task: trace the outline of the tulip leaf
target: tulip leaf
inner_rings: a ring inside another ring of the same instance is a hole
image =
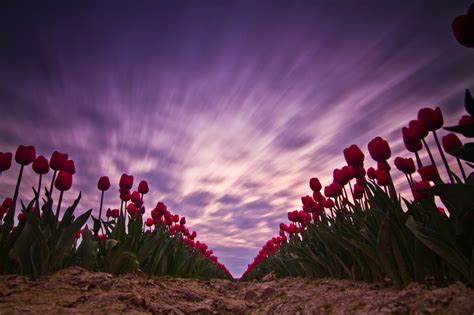
[[[93,270],[96,264],[97,259],[98,243],[92,237],[86,227],[82,232],[82,240],[77,250],[77,255],[79,259],[79,265],[89,270]]]
[[[466,88],[465,95],[465,108],[468,113],[472,116],[474,116],[474,100],[469,90],[467,89]]]

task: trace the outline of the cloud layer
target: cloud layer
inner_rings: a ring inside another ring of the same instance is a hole
[[[441,106],[447,124],[455,124],[462,111],[463,90],[474,87],[472,52],[458,45],[451,33],[450,22],[468,7],[468,0],[434,5],[431,1],[411,2],[365,1],[351,4],[339,1],[201,2],[175,1],[129,3],[82,1],[77,7],[31,3],[2,9],[0,63],[0,151],[14,151],[19,144],[35,144],[38,152],[48,157],[54,149],[69,153],[76,163],[75,191],[67,194],[66,201],[71,201],[79,190],[83,192],[80,209],[97,208],[100,195],[96,188],[98,177],[108,175],[115,184],[123,171],[149,181],[150,190],[144,202],[149,210],[160,200],[166,202],[172,210],[187,217],[188,225],[198,231],[199,239],[207,243],[236,276],[240,275],[265,241],[276,233],[278,223],[286,220],[286,212],[300,207],[299,196],[309,193],[308,178],[316,176],[328,184],[333,169],[344,164],[342,149],[354,143],[365,149],[368,141],[379,134],[390,141],[394,155],[408,156],[402,149],[400,128],[414,118],[419,108]],[[0,197],[12,195],[16,167],[0,177]],[[22,197],[27,199],[36,180],[30,169],[22,188]],[[118,192],[113,188],[106,196],[106,207],[118,207]]]

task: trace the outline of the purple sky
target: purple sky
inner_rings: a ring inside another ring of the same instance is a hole
[[[53,149],[69,153],[76,163],[74,192],[83,191],[80,210],[97,209],[100,195],[96,188],[98,177],[108,174],[114,186],[106,195],[106,207],[118,207],[117,182],[124,171],[149,182],[151,191],[144,199],[148,210],[160,200],[166,202],[171,210],[186,216],[190,227],[198,231],[198,238],[209,245],[235,276],[239,276],[266,240],[278,232],[278,222],[287,221],[286,212],[300,207],[300,196],[309,193],[308,178],[316,176],[328,184],[333,169],[344,164],[342,150],[354,142],[366,150],[367,141],[378,135],[389,139],[395,156],[402,152],[400,128],[414,118],[419,108],[441,106],[447,125],[454,125],[461,114],[464,89],[474,87],[474,51],[460,46],[451,34],[452,18],[467,11],[470,1],[360,1],[223,1],[71,1],[54,3],[47,1],[2,1],[0,12],[0,151],[14,151],[19,144],[34,144],[38,153],[49,157]],[[12,194],[18,166],[0,176],[0,199]],[[27,199],[36,180],[31,169],[26,172],[21,196]],[[65,198],[69,201],[76,195],[70,191]],[[374,165],[369,157],[366,167]]]

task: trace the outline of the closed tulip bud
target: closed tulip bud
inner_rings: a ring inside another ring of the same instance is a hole
[[[422,141],[420,140],[417,141],[412,143],[404,143],[406,149],[410,152],[414,153],[420,151],[422,148]]]
[[[363,186],[359,184],[355,184],[354,187],[354,199],[362,199],[364,194],[364,190]]]
[[[303,205],[308,206],[312,206],[314,203],[314,201],[312,197],[307,195],[306,196],[302,196],[301,199]]]
[[[461,126],[470,126],[471,128],[464,130],[461,133],[466,137],[470,137],[470,138],[474,137],[474,117],[467,115],[463,115],[459,122],[460,127]]]
[[[449,153],[450,152],[454,149],[461,147],[462,147],[462,143],[461,141],[456,134],[452,133],[450,133],[448,134],[442,138],[442,145],[444,150]]]
[[[138,204],[140,202],[141,198],[140,193],[138,191],[134,191],[131,195],[131,201],[136,204]]]
[[[145,225],[149,227],[153,226],[154,224],[154,222],[153,218],[147,218],[145,222]]]
[[[341,169],[344,175],[345,184],[346,183],[347,183],[355,177],[354,171],[354,167],[352,166],[345,166]]]
[[[371,156],[375,161],[379,162],[383,162],[390,158],[391,154],[391,150],[389,145],[388,142],[380,137],[377,137],[373,139],[368,143],[368,149]]]
[[[376,175],[376,171],[373,167],[369,167],[367,171],[367,175],[369,178],[370,179],[375,180],[377,176]]]
[[[186,223],[186,218],[184,217],[183,216],[180,220],[180,225],[185,225]]]
[[[179,216],[180,215],[177,214],[173,215],[173,221],[174,223],[178,223],[179,221]]]
[[[193,231],[191,235],[191,236],[193,240],[196,236],[197,238],[197,232],[195,231]]]
[[[333,172],[333,180],[338,183],[342,185],[345,185],[346,183],[346,179],[345,175],[343,171],[339,169],[335,169]]]
[[[64,154],[57,151],[55,151],[52,153],[49,163],[50,161],[50,166],[52,170],[58,171],[63,170],[65,164],[68,159],[68,154]]]
[[[428,130],[424,128],[422,124],[417,120],[413,120],[409,122],[409,127],[416,135],[419,140],[423,139],[424,138],[429,134]]]
[[[109,207],[106,212],[106,217],[109,218],[110,218],[112,214],[112,211]]]
[[[433,197],[429,194],[422,191],[420,190],[431,187],[430,183],[427,181],[420,181],[422,182],[417,182],[410,186],[415,200],[432,199]]]
[[[6,197],[8,198],[5,198],[2,204],[2,207],[8,209],[12,206],[13,202],[12,198]]]
[[[415,172],[416,170],[414,162],[412,158],[406,158],[406,159],[399,157],[397,157],[394,162],[397,169],[401,171],[406,174],[411,174]]]
[[[442,113],[440,108],[438,107],[434,110],[430,108],[424,108],[419,110],[418,115],[418,120],[425,130],[429,131],[434,131],[440,129],[443,125],[444,122]]]
[[[324,204],[324,207],[327,208],[333,208],[335,205],[334,201],[331,199],[327,199]]]
[[[23,211],[22,213],[21,211],[18,215],[17,219],[19,220],[17,221],[23,221],[24,217]]]
[[[391,169],[390,164],[386,161],[382,162],[377,162],[377,169],[386,171],[390,171]]]
[[[313,199],[316,201],[320,201],[323,196],[322,195],[320,191],[314,191],[313,194]]]
[[[427,165],[419,169],[418,171],[423,181],[433,181],[438,178],[439,178],[439,174],[437,169],[435,166],[431,165]]]
[[[75,165],[73,160],[67,160],[65,164],[64,163],[63,171],[65,171],[73,175],[74,175],[76,171],[75,169]]]
[[[363,153],[357,145],[354,144],[349,147],[343,150],[343,153],[346,161],[348,165],[354,166],[358,166],[363,165],[364,159],[365,157]]]
[[[2,153],[1,151],[0,154],[0,172],[3,172],[8,170],[9,168],[10,170],[12,159],[12,153],[8,152]]]
[[[148,183],[144,180],[140,181],[140,182],[138,186],[138,192],[142,194],[145,194],[149,192],[149,190]]]
[[[49,172],[49,165],[48,161],[44,156],[40,155],[34,161],[32,167],[34,171],[38,174],[45,174]]]
[[[471,4],[470,8],[467,13],[456,17],[452,23],[452,30],[455,37],[459,43],[463,46],[470,48],[474,48],[474,4]]]
[[[26,146],[20,145],[17,150],[15,154],[15,160],[18,164],[23,165],[28,165],[32,163],[35,159],[36,157],[36,151],[34,146]]]
[[[388,186],[389,184],[389,179],[388,172],[383,170],[376,170],[376,176],[377,184],[381,186]]]
[[[133,177],[132,175],[128,175],[124,173],[123,175],[122,173],[119,184],[120,188],[125,190],[125,189],[129,190],[132,188],[133,184]]]
[[[55,184],[56,189],[60,190],[61,191],[66,191],[70,189],[72,185],[72,174],[64,171],[59,171],[58,175],[56,179]]]
[[[134,203],[133,202],[127,205],[127,210],[130,214],[134,215],[132,214],[135,214],[136,210],[136,207]]]
[[[322,188],[321,184],[318,178],[311,178],[310,181],[310,187],[312,191],[320,191]]]
[[[130,191],[126,191],[125,193],[121,193],[120,196],[121,200],[127,202],[131,199],[131,195]]]
[[[111,211],[111,217],[115,219],[119,217],[120,214],[119,209],[114,209],[112,210]]]
[[[110,187],[110,181],[108,177],[107,176],[104,176],[100,177],[97,185],[98,189],[102,191],[107,191]]]
[[[82,231],[83,230],[79,229],[75,232],[75,238],[78,239],[80,238]]]

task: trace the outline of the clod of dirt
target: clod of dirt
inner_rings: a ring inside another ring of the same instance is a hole
[[[0,314],[45,313],[116,313],[139,314],[172,313],[178,314],[197,313],[240,313],[253,314],[270,312],[274,313],[365,314],[385,314],[389,313],[402,314],[415,313],[474,314],[474,290],[458,282],[446,287],[438,288],[428,285],[411,284],[401,291],[386,283],[380,285],[352,282],[347,280],[290,278],[276,279],[272,275],[261,282],[235,282],[220,280],[205,281],[194,279],[180,279],[168,277],[152,278],[143,278],[133,274],[116,277],[106,273],[93,273],[78,267],[72,267],[34,281],[22,276],[8,275],[0,276]]]

